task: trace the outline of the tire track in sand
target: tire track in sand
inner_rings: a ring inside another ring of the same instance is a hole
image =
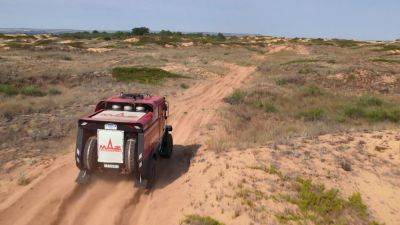
[[[202,126],[210,122],[216,116],[216,111],[223,103],[223,98],[230,94],[236,88],[240,87],[242,83],[249,75],[255,71],[255,67],[246,67],[230,64],[224,64],[229,68],[229,72],[224,76],[202,82],[187,90],[184,95],[174,99],[170,99],[171,107],[171,123],[174,128],[173,134],[174,138],[174,144],[186,145],[195,140],[197,144],[204,141],[200,135]],[[121,211],[121,217],[130,224],[175,224],[179,223],[179,219],[174,221],[174,217],[171,214],[172,212],[177,213],[181,201],[180,196],[176,198],[166,198],[169,200],[165,202],[165,196],[175,196],[175,190],[169,190],[157,188],[156,182],[156,188],[151,194],[137,203],[134,209]],[[172,157],[168,163],[170,167],[177,167],[178,159]],[[159,177],[158,182],[162,182],[165,177]],[[157,216],[154,216],[154,212],[157,212]]]

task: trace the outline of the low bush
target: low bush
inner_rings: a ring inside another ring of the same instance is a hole
[[[62,92],[59,90],[55,88],[51,88],[48,90],[48,94],[51,95],[60,95]]]
[[[136,82],[148,84],[157,84],[167,78],[182,78],[186,76],[184,76],[166,71],[162,69],[157,68],[137,67],[117,67],[112,69],[112,74],[114,78],[118,81],[129,83],[130,82]]]
[[[343,48],[346,47],[357,47],[359,42],[353,40],[343,39],[332,39],[332,42],[336,45]]]
[[[323,108],[317,107],[319,108],[313,108],[305,110],[299,113],[299,117],[300,117],[307,121],[315,121],[322,120],[324,118],[325,114],[325,110]]]
[[[322,60],[314,59],[297,59],[299,60],[295,60],[284,63],[282,65],[298,64],[305,63],[312,63],[321,61]]]
[[[225,224],[216,220],[211,217],[207,216],[193,215],[187,215],[185,219],[180,223],[183,225],[223,225]]]
[[[395,59],[379,58],[374,58],[376,59],[371,59],[372,62],[376,62],[389,63],[393,63],[400,64],[400,60]]]
[[[15,41],[9,41],[11,42],[7,42],[6,41],[5,46],[16,49],[28,49],[32,46],[31,45],[26,43]]]
[[[244,103],[244,99],[246,96],[246,92],[241,90],[236,89],[236,90],[232,91],[234,92],[226,98],[225,99],[226,102],[232,105],[237,105],[243,103]]]
[[[180,86],[182,89],[188,89],[189,87],[187,84],[183,83],[181,83]]]
[[[18,94],[18,92],[16,88],[14,86],[6,84],[0,84],[0,93],[2,93],[6,95],[10,96]]]
[[[45,39],[41,40],[39,40],[33,43],[34,46],[45,46],[50,44],[53,43],[53,40]]]
[[[47,95],[46,94],[46,93],[42,91],[42,90],[35,86],[27,86],[21,89],[21,94],[28,96],[35,96],[39,97]]]
[[[27,178],[25,174],[20,174],[20,175],[17,182],[19,184],[17,185],[24,186],[28,185],[31,181],[29,178]]]
[[[295,213],[296,216],[282,217],[286,221],[302,221],[304,222],[311,221],[315,224],[380,224],[375,221],[371,220],[367,207],[363,202],[360,193],[355,193],[346,199],[341,196],[339,190],[335,189],[327,189],[322,185],[312,183],[311,180],[304,180],[298,177],[295,183],[296,195],[294,196],[287,196],[288,201],[298,206],[301,213]]]
[[[67,43],[67,45],[68,45],[75,48],[83,49],[84,47],[84,43],[82,42],[70,42],[72,43]]]
[[[396,51],[400,50],[400,45],[392,44],[387,44],[379,46],[381,48],[376,51]]]
[[[317,86],[313,85],[306,87],[303,89],[305,95],[308,96],[318,96],[323,95],[323,91]]]
[[[385,103],[384,102],[383,100],[379,98],[374,96],[365,95],[363,96],[359,99],[359,104],[365,106],[381,106]]]

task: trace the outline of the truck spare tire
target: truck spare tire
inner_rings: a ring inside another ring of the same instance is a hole
[[[97,166],[97,137],[95,136],[91,136],[93,137],[89,137],[85,144],[83,157],[84,165],[85,169],[89,171],[95,171]]]
[[[124,157],[124,161],[126,169],[129,175],[130,174],[136,174],[137,168],[137,158],[136,160],[137,155],[136,140],[134,139],[128,139],[126,142],[125,146]]]

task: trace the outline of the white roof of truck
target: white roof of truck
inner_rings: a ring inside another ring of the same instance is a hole
[[[132,122],[138,121],[141,118],[147,113],[143,112],[139,112],[121,111],[109,110],[105,110],[93,116],[92,117],[92,118],[97,119],[109,121],[118,121],[125,122],[123,121]]]

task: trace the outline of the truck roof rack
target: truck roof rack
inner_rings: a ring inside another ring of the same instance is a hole
[[[149,94],[141,93],[125,93],[121,92],[120,95],[121,98],[136,99],[134,100],[139,99],[144,99],[144,97],[150,96]]]

